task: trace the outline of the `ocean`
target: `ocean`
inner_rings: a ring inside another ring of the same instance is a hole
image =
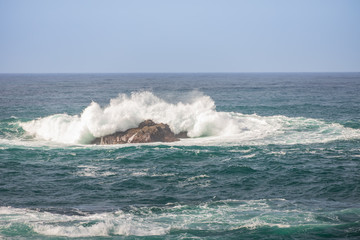
[[[0,74],[0,239],[360,239],[360,73],[198,73],[194,74],[168,73],[128,74]],[[170,143],[107,145],[90,145],[94,138],[135,127],[145,119],[168,124],[175,133],[187,131],[190,138]]]

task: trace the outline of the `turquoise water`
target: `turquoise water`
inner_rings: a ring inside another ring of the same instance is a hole
[[[0,238],[11,239],[207,239],[359,239],[360,232],[360,73],[281,73],[255,74],[26,74],[20,75],[0,74]],[[131,127],[148,118],[169,124],[175,133],[186,129],[192,138],[173,143],[98,146],[89,144],[93,138]]]

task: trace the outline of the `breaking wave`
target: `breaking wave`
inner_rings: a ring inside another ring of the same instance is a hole
[[[327,229],[346,224],[348,212],[344,211],[332,211],[325,213],[318,213],[297,208],[290,202],[284,199],[267,199],[262,200],[249,200],[245,201],[235,200],[227,200],[205,203],[198,205],[181,205],[179,204],[159,207],[132,207],[130,211],[119,210],[110,212],[96,213],[91,214],[74,209],[67,214],[20,208],[0,207],[0,237],[12,231],[21,232],[25,235],[34,232],[40,236],[83,237],[133,236],[157,236],[165,235],[171,232],[198,231],[214,232],[219,231],[231,231],[239,229],[245,229],[252,230],[268,228],[279,229],[287,229],[293,231],[309,231],[320,226]],[[352,209],[355,216],[359,216],[359,209]]]
[[[196,96],[184,102],[170,103],[156,96],[150,92],[135,92],[130,95],[120,94],[117,98],[111,99],[108,106],[102,107],[94,101],[79,115],[57,114],[37,119],[27,122],[21,122],[20,126],[29,134],[38,139],[68,144],[88,144],[95,138],[136,127],[140,123],[147,119],[168,124],[175,134],[186,130],[190,139],[182,141],[181,144],[192,144],[200,142],[206,144],[232,143],[241,144],[267,144],[271,143],[286,144],[309,143],[360,138],[360,130],[345,127],[336,123],[327,123],[321,120],[305,118],[291,118],[284,116],[259,116],[255,114],[250,115],[233,112],[217,112],[214,101],[208,96]]]

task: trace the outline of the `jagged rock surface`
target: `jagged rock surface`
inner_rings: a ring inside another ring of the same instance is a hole
[[[188,137],[186,132],[182,132],[177,135],[173,133],[167,124],[161,123],[155,123],[151,120],[145,120],[144,122],[140,123],[138,127],[129,129],[124,132],[117,132],[113,134],[97,138],[91,144],[98,144],[102,145],[113,144],[138,143],[161,142],[170,142],[179,141],[179,137],[182,138]]]

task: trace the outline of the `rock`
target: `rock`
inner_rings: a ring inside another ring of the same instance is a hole
[[[155,123],[151,120],[145,120],[144,122],[140,123],[138,127],[129,129],[124,132],[117,132],[113,134],[97,138],[91,144],[98,144],[102,145],[111,144],[139,143],[160,142],[170,142],[179,141],[179,138],[187,137],[187,132],[182,132],[176,135],[172,132],[168,125],[163,123]]]
[[[138,128],[142,128],[148,126],[148,127],[156,125],[157,124],[153,122],[153,121],[149,119],[147,120],[146,120],[140,123],[138,127]]]
[[[189,138],[187,134],[187,131],[183,131],[177,134],[175,134],[175,137],[178,138]]]

